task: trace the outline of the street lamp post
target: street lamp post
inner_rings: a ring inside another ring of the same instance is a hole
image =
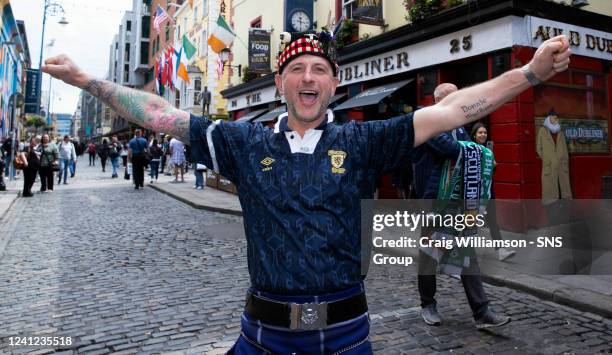
[[[43,18],[41,36],[41,41],[39,59],[39,73],[37,83],[38,88],[37,97],[37,114],[40,114],[41,108],[41,100],[42,78],[42,73],[41,71],[43,54],[45,29],[46,25],[47,13],[50,16],[56,16],[61,13],[62,17],[59,23],[63,25],[69,24],[65,17],[65,11],[63,7],[58,3],[51,0],[45,0],[44,5]]]
[[[237,65],[231,65],[227,64],[227,61],[228,63],[231,52],[229,48],[224,48],[219,54],[221,60],[223,64],[223,68],[228,67],[233,68],[237,68],[238,70],[238,75],[240,78],[242,71],[242,65],[240,64],[236,66]]]

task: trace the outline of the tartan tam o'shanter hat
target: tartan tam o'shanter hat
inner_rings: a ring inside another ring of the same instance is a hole
[[[277,58],[278,62],[278,73],[281,75],[283,70],[289,62],[298,57],[305,54],[319,56],[327,60],[331,65],[334,76],[337,76],[338,68],[336,57],[336,48],[335,37],[332,33],[325,31],[318,33],[313,32],[295,33],[285,32],[281,33],[281,42]]]

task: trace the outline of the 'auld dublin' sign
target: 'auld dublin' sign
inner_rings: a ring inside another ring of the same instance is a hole
[[[573,53],[581,55],[599,58],[601,59],[612,60],[612,35],[609,33],[549,20],[534,17],[530,17],[532,45],[537,48],[542,42],[559,35],[567,35]]]
[[[608,121],[600,119],[574,119],[560,118],[560,123],[567,142],[568,152],[572,154],[597,153],[608,153]],[[536,117],[535,121],[536,127],[540,127],[544,121],[544,117]]]

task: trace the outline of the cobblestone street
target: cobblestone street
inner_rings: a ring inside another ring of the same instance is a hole
[[[0,259],[0,337],[48,335],[72,337],[73,343],[61,354],[144,354],[176,352],[180,354],[224,353],[239,335],[239,319],[248,283],[246,249],[240,217],[197,210],[150,188],[136,191],[127,180],[110,178],[110,168],[103,174],[98,167],[86,167],[83,160],[69,185],[56,186],[55,191],[17,200],[0,225],[0,232],[11,237]],[[421,321],[415,267],[398,267],[372,271],[366,281],[372,323],[371,338],[376,354],[426,354],[434,352],[462,353],[535,353],[554,354],[565,353],[588,354],[612,351],[612,320],[574,310],[515,290],[486,285],[492,309],[512,316],[511,324],[492,331],[476,331],[460,281],[443,275],[438,278],[438,307],[443,318],[443,326],[429,327]],[[38,354],[55,353],[54,349],[12,348],[5,342],[0,345],[0,354]]]

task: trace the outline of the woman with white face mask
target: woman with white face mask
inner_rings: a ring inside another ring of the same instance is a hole
[[[536,148],[538,156],[542,159],[542,171],[541,175],[542,191],[542,199],[545,204],[549,204],[560,198],[565,199],[571,199],[572,195],[569,177],[569,161],[567,145],[565,136],[560,124],[560,121],[555,111],[551,108],[542,126],[538,131]]]

